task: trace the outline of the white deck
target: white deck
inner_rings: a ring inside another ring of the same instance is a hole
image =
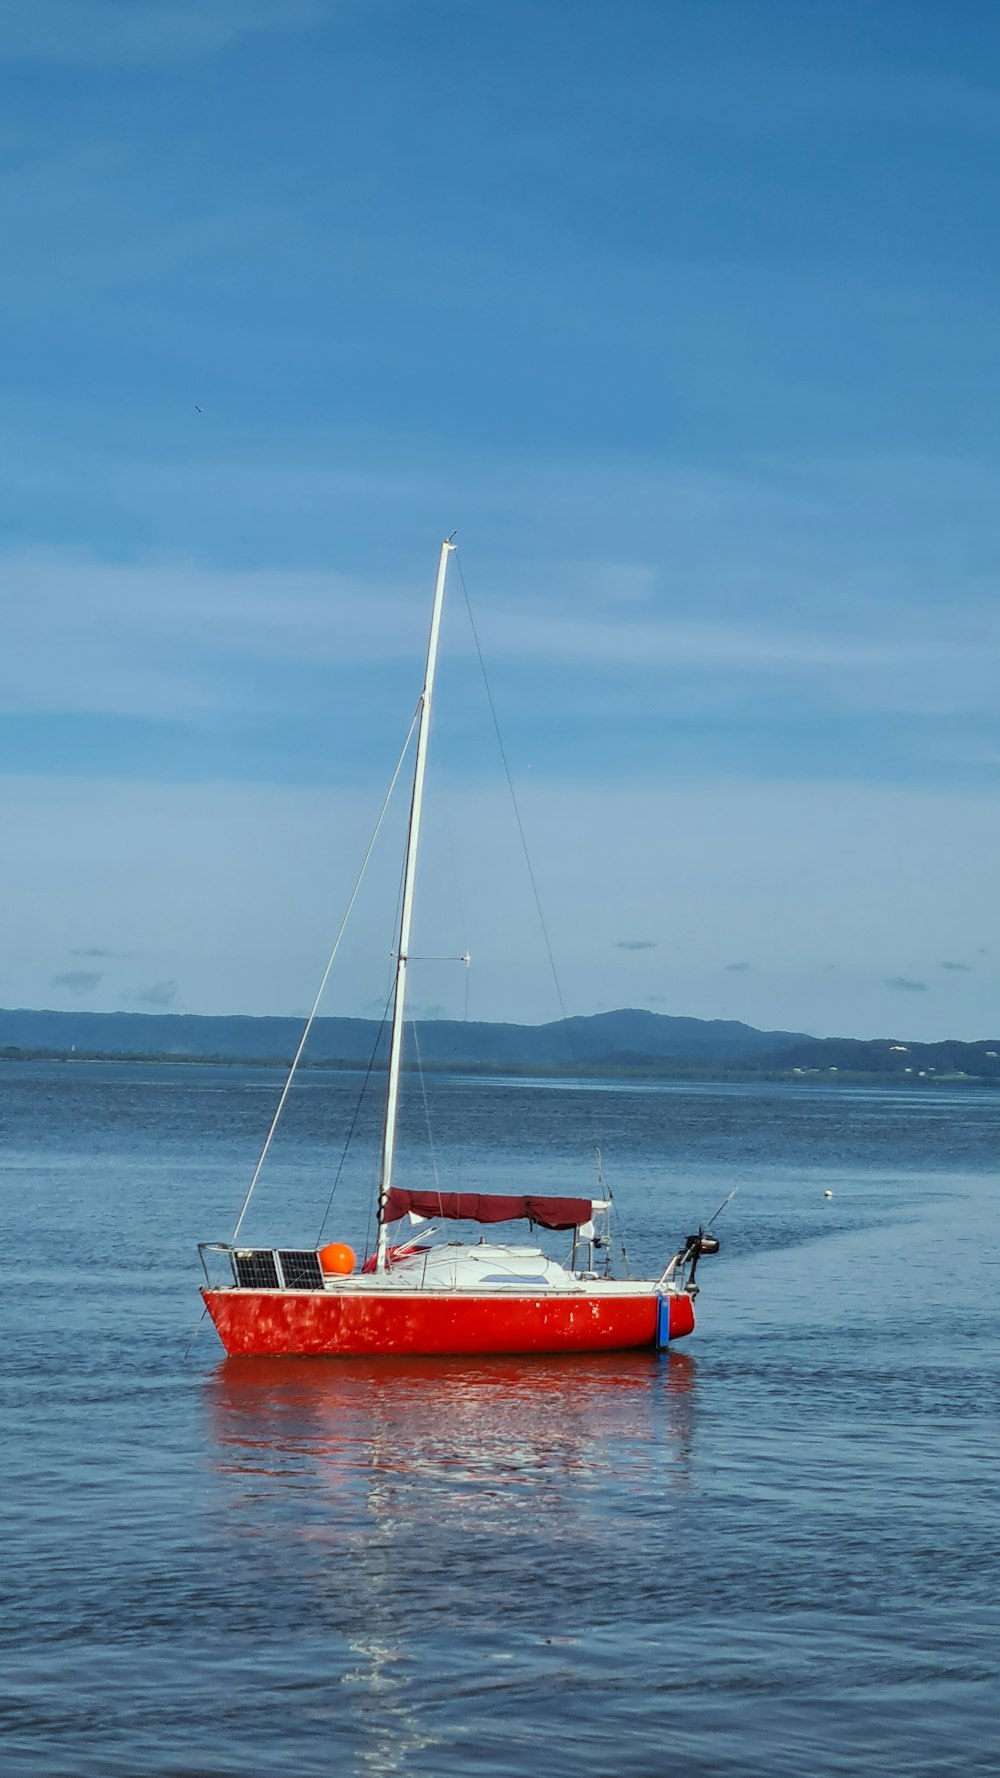
[[[661,1288],[658,1280],[617,1280],[574,1274],[546,1256],[539,1247],[486,1243],[469,1244],[453,1242],[415,1250],[392,1261],[385,1272],[326,1277],[325,1287],[327,1291],[378,1294],[397,1291],[499,1295],[551,1294],[607,1297],[644,1296],[657,1293]]]

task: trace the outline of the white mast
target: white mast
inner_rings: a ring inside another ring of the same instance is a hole
[[[378,1197],[377,1270],[384,1270],[386,1263],[387,1229],[382,1216],[391,1186],[396,1132],[405,1004],[405,990],[423,790],[434,679],[436,671],[440,627],[449,555],[455,546],[449,539],[442,542],[438,565],[417,737],[412,796],[406,851],[395,981],[385,1120]]]

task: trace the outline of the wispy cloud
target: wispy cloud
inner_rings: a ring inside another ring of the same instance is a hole
[[[296,30],[312,24],[325,14],[318,0],[123,0],[5,0],[0,36],[0,61],[62,63],[92,67],[141,65],[180,61],[215,53],[248,34]]]
[[[959,959],[968,934],[988,934],[996,919],[990,889],[1000,865],[993,793],[899,791],[891,786],[588,783],[537,778],[524,790],[521,811],[568,1001],[574,1011],[634,1004],[638,973],[643,1005],[705,1017],[745,1016],[758,1027],[864,1036],[885,1035],[887,994],[896,1008],[889,1025],[900,1041],[990,1033],[996,1023],[989,969],[966,975],[937,970],[937,956]],[[63,987],[68,1004],[200,1012],[274,1012],[309,1003],[329,948],[331,911],[346,906],[379,802],[371,787],[170,783],[0,778],[6,850],[5,893],[18,912],[18,944],[4,963],[6,1004],[44,1006],[54,970],[90,969],[90,960],[64,958],[67,859],[71,859],[76,931],[106,933],[136,961],[109,967],[92,1002]],[[420,965],[417,1000],[443,1002],[460,1018],[466,979],[471,980],[470,1018],[555,1018],[530,889],[521,880],[505,791],[476,784],[440,787],[431,804],[418,913],[420,954],[451,956],[470,948],[470,978],[452,965]],[[323,1013],[382,1012],[385,1002],[385,954],[399,888],[396,850],[388,844],[362,895]],[[659,929],[669,881],[671,937],[651,953],[619,951],[611,935],[648,937]],[[894,953],[904,981],[917,978],[917,960],[930,958],[937,973],[922,989],[888,988],[881,972]],[[730,961],[750,960],[751,972],[730,978],[719,960],[719,932],[725,932]],[[460,923],[454,893],[457,862],[465,913]],[[581,836],[596,832],[602,846],[581,848]],[[775,914],[775,880],[782,882],[780,921]]]
[[[960,961],[954,960],[944,960],[940,962],[939,967],[947,971],[956,972],[973,973],[972,966]]]
[[[644,951],[656,948],[656,941],[648,939],[617,940],[615,948],[627,951]]]
[[[0,669],[0,705],[8,711],[97,713],[186,720],[209,713],[238,711],[248,701],[252,677],[256,702],[290,706],[299,700],[285,673],[262,679],[260,663],[305,670],[325,661],[331,669],[358,661],[418,660],[425,607],[392,586],[332,572],[227,572],[177,563],[124,566],[96,561],[39,559],[0,562],[0,593],[17,626]],[[54,633],[62,638],[58,651],[51,646]]]
[[[159,1007],[166,1007],[171,1005],[177,997],[178,986],[175,980],[162,980],[149,985],[139,990],[135,997],[138,1002]]]
[[[796,601],[777,564],[767,593],[728,560],[714,560],[714,587],[698,580],[700,615],[688,614],[658,565],[549,559],[544,562],[493,562],[474,588],[481,639],[492,664],[547,672],[559,701],[593,701],[596,675],[604,708],[613,700],[620,719],[661,720],[666,688],[673,722],[716,720],[723,702],[731,721],[763,708],[771,725],[867,711],[876,715],[953,718],[989,725],[971,735],[979,748],[992,745],[996,676],[1000,670],[1000,618],[975,600],[951,608],[943,625],[940,605],[870,582],[862,588],[851,564],[840,564],[840,585],[815,585]],[[332,548],[330,566],[250,569],[189,560],[106,560],[77,553],[28,553],[0,559],[0,595],[11,618],[0,674],[0,707],[20,713],[91,713],[171,720],[320,708],[319,675],[362,665],[369,670],[421,660],[424,600],[414,572],[345,570]],[[244,499],[279,523],[280,488],[288,481],[299,503],[345,511],[360,497],[347,474],[295,466],[214,463],[198,466],[198,484],[218,484],[220,513]],[[141,500],[172,511],[177,498],[172,473],[159,466]],[[455,612],[448,623],[448,658],[471,651],[467,628]],[[128,499],[128,468],[107,460],[100,474]],[[719,488],[719,499],[738,511],[738,494]],[[805,557],[796,571],[815,581],[815,564]],[[627,702],[617,687],[617,676],[633,676]],[[53,488],[46,506],[67,497]]]
[[[72,956],[108,959],[114,957],[116,953],[109,949],[97,946],[81,948],[75,948],[71,951]]]
[[[728,963],[725,967],[728,972],[744,972],[750,969],[750,964],[744,961]]]
[[[101,972],[82,970],[70,970],[56,975],[52,979],[52,986],[64,988],[79,997],[84,997],[94,992],[102,980]]]
[[[412,575],[330,569],[238,569],[180,561],[107,561],[76,555],[25,554],[0,560],[0,596],[10,616],[0,680],[0,709],[27,714],[98,714],[180,722],[261,712],[294,713],[327,705],[318,677],[361,666],[373,672],[421,658],[426,601]],[[697,620],[678,613],[651,570],[646,591],[635,593],[632,570],[611,565],[551,564],[540,573],[519,566],[478,601],[482,638],[491,664],[547,671],[559,699],[592,698],[597,673],[603,705],[614,703],[622,718],[657,717],[668,684],[674,721],[715,719],[723,694],[733,716],[766,706],[769,720],[801,720],[805,698],[812,718],[851,712],[992,720],[993,691],[1000,668],[1000,619],[976,606],[953,612],[944,636],[935,610],[907,607],[907,639],[899,640],[899,603],[872,597],[863,627],[848,608],[791,618],[765,605],[756,619],[720,610]],[[471,639],[456,613],[448,633],[448,658],[471,652]],[[633,675],[626,702],[617,688],[616,673]]]
[[[928,985],[925,981],[898,976],[883,978],[885,986],[895,991],[904,992],[928,992]]]

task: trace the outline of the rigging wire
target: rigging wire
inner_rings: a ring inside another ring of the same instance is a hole
[[[439,1212],[443,1217],[443,1211],[440,1180],[431,1121],[425,1074],[420,1049],[417,1023],[414,1019],[411,1023],[411,1030],[418,1076],[420,1081],[431,1165],[434,1179],[434,1188],[437,1194],[439,1203]]]
[[[575,1050],[569,1028],[569,1021],[558,972],[529,851],[525,832],[504,744],[485,661],[474,619],[460,555],[456,547],[455,558],[472,635],[483,679],[485,690],[524,857],[563,1023],[565,1039],[571,1062],[579,1073],[581,1060]],[[623,1218],[615,1205],[623,1256],[628,1266]],[[586,1116],[593,1138],[595,1131],[588,1104]]]
[[[318,1249],[360,1115],[364,1098],[375,1063],[386,1022],[392,992],[391,988],[379,1023],[375,1040],[369,1059],[360,1091],[357,1096],[353,1114],[317,1237],[315,1245]]]
[[[461,879],[456,848],[453,824],[449,818],[447,825],[453,884],[458,909],[460,941],[463,947],[463,956],[459,959],[464,965],[464,998],[462,1020],[463,1025],[468,1025],[471,964],[469,945],[469,930],[462,891]],[[459,1141],[453,1163],[457,1189],[461,1191],[464,1186],[465,1151],[463,1143]]]
[[[364,1251],[367,1259],[372,1251],[371,1239],[372,1225],[372,1212],[377,1196],[377,1186],[379,1171],[379,1156],[377,1150],[372,1155],[369,1190],[367,1194],[367,1214],[364,1245]]]
[[[549,963],[558,1002],[564,1023],[568,1025],[568,1018],[552,947],[531,860],[524,828],[510,770],[484,658],[475,623],[460,557],[456,548],[455,557],[467,612],[508,788]],[[578,1061],[567,1029],[567,1042],[574,1064]]]
[[[207,1305],[205,1305],[186,1346],[182,1358],[182,1362],[186,1361],[190,1354],[201,1330],[201,1328],[208,1314],[208,1310]]]
[[[418,703],[369,842],[350,898],[288,1074],[287,1078],[232,1235],[232,1242],[236,1241],[269,1151],[322,998],[335,959],[401,770],[422,708]]]
[[[365,1255],[369,1253],[371,1241],[372,1207],[377,1197],[377,1186],[380,1169],[380,1156],[377,1149],[372,1154],[370,1173],[370,1183],[364,1245]],[[386,999],[382,1020],[383,1029],[388,1016],[389,1008],[392,1004],[396,990],[396,951],[391,949],[388,960]],[[400,863],[396,902],[391,929],[395,935],[399,931],[405,875],[405,854]]]
[[[460,941],[463,946],[463,956],[457,960],[464,962],[466,966],[464,1000],[463,1023],[468,1023],[470,963],[470,956],[468,940],[468,923],[462,894],[461,879],[452,823],[449,819],[447,827],[452,873],[452,880],[458,909]]]

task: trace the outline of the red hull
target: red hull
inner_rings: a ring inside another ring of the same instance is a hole
[[[576,1294],[488,1298],[426,1292],[301,1292],[225,1288],[201,1292],[226,1351],[231,1356],[392,1356],[556,1353],[653,1348],[657,1345],[658,1293],[581,1296]],[[693,1303],[689,1295],[668,1296],[670,1341],[690,1333],[694,1325]]]

